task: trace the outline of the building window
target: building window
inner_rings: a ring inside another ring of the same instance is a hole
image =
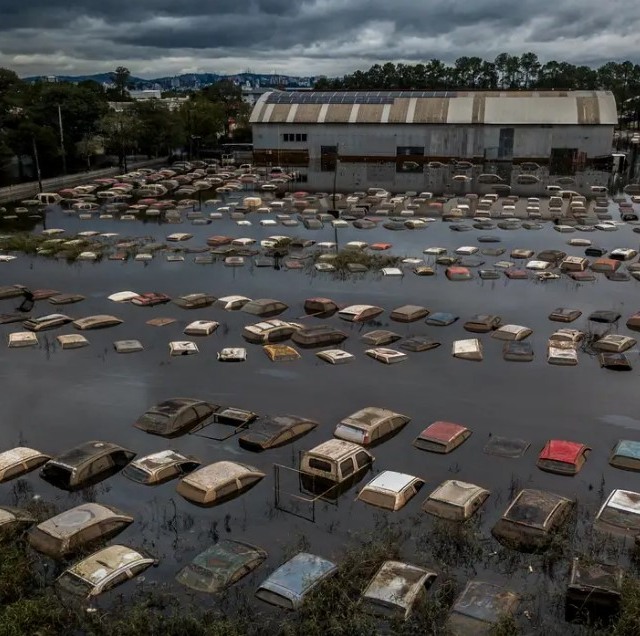
[[[282,138],[283,142],[307,142],[307,133],[283,133]]]
[[[321,146],[320,159],[320,167],[322,172],[331,172],[336,170],[337,164],[337,146]]]

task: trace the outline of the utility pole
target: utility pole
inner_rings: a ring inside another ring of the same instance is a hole
[[[40,168],[38,152],[35,137],[32,133],[32,145],[37,179],[38,183],[39,191],[41,193],[43,192],[43,188]]]
[[[64,139],[62,117],[61,107],[59,103],[57,106],[58,114],[59,132],[60,140],[60,146],[62,158],[63,174],[65,175],[67,174],[66,155],[64,143]]]

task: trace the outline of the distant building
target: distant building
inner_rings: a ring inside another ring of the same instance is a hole
[[[183,104],[188,101],[189,97],[168,97],[164,98],[147,98],[147,99],[123,102],[109,102],[109,107],[116,112],[123,112],[132,106],[137,101],[147,101],[150,99],[157,99],[157,101],[167,106],[171,111],[176,110]]]
[[[259,87],[260,86],[254,87],[246,84],[241,87],[242,96],[242,100],[253,107],[260,97],[262,97],[266,93],[272,91],[272,89]]]
[[[147,90],[133,90],[129,91],[129,95],[130,95],[132,99],[142,101],[152,99],[161,99],[161,90],[157,89],[149,89]]]
[[[312,187],[321,190],[331,189],[337,168],[338,189],[355,190],[376,186],[395,191],[464,192],[490,190],[495,186],[510,187],[514,193],[538,193],[561,176],[564,189],[588,190],[591,185],[606,185],[609,174],[614,127],[617,123],[616,103],[612,93],[607,91],[531,91],[509,92],[433,91],[373,91],[343,92],[269,91],[260,97],[254,106],[250,120],[253,130],[254,160],[257,165],[278,165],[290,167],[306,175]]]

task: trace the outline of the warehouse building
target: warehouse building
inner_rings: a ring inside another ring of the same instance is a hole
[[[254,161],[259,166],[280,166],[300,172],[314,190],[330,190],[335,179],[338,191],[356,190],[377,185],[394,192],[413,190],[450,191],[454,186],[471,191],[481,191],[499,183],[512,187],[514,192],[532,193],[558,181],[577,190],[588,190],[591,185],[606,185],[610,170],[613,130],[617,122],[616,102],[609,91],[531,91],[505,92],[429,91],[288,92],[271,91],[261,96],[252,110]]]

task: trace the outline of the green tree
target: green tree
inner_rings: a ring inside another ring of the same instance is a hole
[[[220,136],[224,134],[228,128],[228,121],[223,104],[214,103],[202,95],[197,95],[190,99],[182,105],[179,111],[185,144],[189,151],[189,155],[193,156],[193,150],[201,145],[216,144]]]
[[[536,83],[541,66],[539,62],[538,57],[534,52],[526,52],[520,58],[520,65],[522,73],[522,80],[525,88],[529,88]]]
[[[115,87],[115,93],[119,101],[128,101],[131,99],[127,89],[128,87],[131,74],[128,68],[119,65],[111,75],[111,79]]]
[[[138,122],[135,116],[127,109],[119,111],[111,110],[100,119],[98,126],[100,132],[102,133],[106,152],[118,155],[120,170],[126,171],[127,167],[126,156],[137,148],[137,140]]]
[[[136,119],[136,134],[137,146],[142,153],[156,157],[163,154],[168,154],[184,140],[183,121],[178,112],[171,111],[166,104],[158,100],[153,99],[134,103],[129,110],[130,114]]]
[[[223,131],[225,136],[229,136],[231,123],[237,123],[240,118],[247,115],[248,107],[243,101],[241,88],[229,80],[222,80],[206,88],[202,92],[202,96],[215,105],[221,108],[224,114],[224,124]]]

